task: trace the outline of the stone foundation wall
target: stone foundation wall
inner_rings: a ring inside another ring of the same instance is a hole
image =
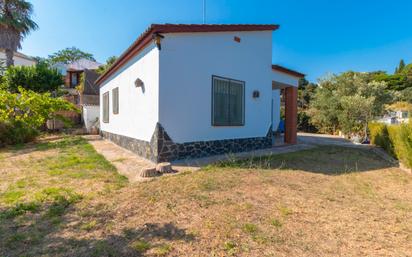
[[[131,151],[135,153],[140,156],[155,162],[157,161],[154,157],[158,155],[153,151],[149,142],[144,141],[133,138],[104,131],[101,131],[100,133],[102,137],[103,137],[122,147]]]
[[[263,137],[246,138],[206,141],[190,142],[181,144],[177,143],[174,143],[160,124],[157,125],[158,144],[158,155],[159,161],[178,160],[192,158],[197,158],[229,153],[243,152],[266,148],[270,148],[272,145],[271,130],[270,128],[267,136]]]
[[[132,151],[145,158],[153,161],[157,163],[160,162],[203,157],[222,154],[249,151],[260,149],[268,148],[272,147],[272,138],[271,127],[266,136],[262,137],[247,138],[192,142],[184,143],[174,143],[162,126],[158,122],[150,142],[140,140],[103,131],[101,133],[103,137],[127,149]]]

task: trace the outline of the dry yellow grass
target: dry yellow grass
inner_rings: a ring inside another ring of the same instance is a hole
[[[43,255],[62,256],[412,256],[412,177],[387,163],[368,150],[333,147],[325,147],[266,158],[226,163],[208,167],[193,173],[188,172],[143,183],[129,184],[114,172],[113,167],[100,156],[82,139],[74,138],[47,144],[4,150],[0,153],[0,256],[39,256]]]

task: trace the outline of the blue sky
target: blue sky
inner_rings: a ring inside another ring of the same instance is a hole
[[[329,73],[337,73],[351,69],[359,71],[386,70],[392,72],[402,57],[407,63],[412,62],[412,20],[410,16],[412,0],[342,0],[338,1],[328,0],[206,0],[206,23],[235,23],[280,24],[281,28],[274,33],[273,54],[273,62],[303,72],[312,81]],[[62,48],[75,46],[94,55],[98,61],[103,62],[110,56],[119,55],[152,23],[202,23],[202,0],[48,0],[29,0],[33,3],[35,14],[34,19],[38,24],[40,29],[32,33],[24,40],[22,52],[31,55],[44,57]]]

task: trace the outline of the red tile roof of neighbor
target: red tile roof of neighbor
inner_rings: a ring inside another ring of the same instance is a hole
[[[285,73],[289,75],[294,76],[300,78],[304,78],[305,76],[305,74],[289,69],[279,65],[272,65],[272,70],[275,70],[280,72]]]
[[[223,32],[246,31],[272,31],[278,29],[280,25],[268,25],[246,24],[231,24],[229,25],[219,24],[152,24],[147,30],[140,35],[137,39],[116,61],[109,69],[96,80],[96,84],[99,85],[103,82],[126,63],[128,61],[141,51],[146,45],[152,41],[152,35],[158,33],[185,33],[208,32]]]

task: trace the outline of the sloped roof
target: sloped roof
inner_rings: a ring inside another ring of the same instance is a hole
[[[19,52],[14,52],[14,56],[18,57],[32,61],[36,62],[34,61],[36,61],[34,58]],[[0,48],[0,52],[6,53],[4,52],[6,51],[2,48]]]
[[[147,30],[140,35],[137,39],[116,61],[108,70],[97,79],[96,84],[99,85],[120,68],[129,60],[141,51],[146,45],[152,41],[152,35],[159,33],[195,33],[218,32],[250,31],[272,31],[278,29],[280,25],[268,24],[261,25],[259,24],[152,24]]]
[[[77,71],[88,70],[95,70],[99,68],[102,64],[97,62],[82,58],[69,64],[65,65],[67,70]]]
[[[304,78],[305,76],[305,74],[295,71],[279,65],[272,65],[272,70],[278,71],[286,74],[300,78]]]

